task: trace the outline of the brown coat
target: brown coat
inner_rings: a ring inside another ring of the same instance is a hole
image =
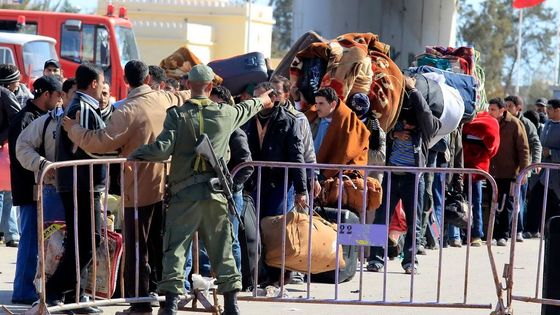
[[[367,165],[369,142],[370,133],[364,123],[341,101],[333,113],[332,120],[318,152],[316,152],[317,159],[317,163],[355,165]],[[315,137],[318,127],[319,119],[310,120],[313,136]],[[332,177],[337,174],[337,170],[324,170],[323,175],[327,177]],[[313,109],[305,113],[309,119],[314,111]]]
[[[497,179],[514,179],[518,174],[520,170],[526,167],[530,164],[530,153],[528,141],[522,122],[506,111],[504,116],[500,117],[498,121],[500,130],[500,145],[497,154],[491,159],[490,166],[490,174]]]
[[[90,152],[103,153],[118,150],[121,157],[127,157],[140,146],[154,142],[158,134],[162,131],[167,109],[173,106],[181,106],[190,96],[190,92],[182,91],[175,94],[162,91],[153,91],[148,85],[143,85],[130,91],[127,97],[121,106],[115,110],[105,128],[96,130],[85,129],[78,125],[74,125],[68,133],[69,138],[81,148]],[[158,163],[151,163],[147,164],[140,164],[138,168],[138,207],[150,205],[162,200],[163,196],[164,182],[163,165]],[[134,200],[133,170],[132,165],[126,165],[124,173],[125,195],[125,207],[134,207]]]

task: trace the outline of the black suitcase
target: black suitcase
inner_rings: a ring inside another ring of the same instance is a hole
[[[339,270],[339,283],[350,281],[355,275],[357,267],[359,250],[358,246],[342,245],[343,255],[346,264],[345,268]],[[315,211],[322,217],[328,221],[337,224],[338,208],[318,207]],[[335,270],[311,275],[311,281],[321,283],[335,283]],[[341,223],[359,224],[360,220],[356,214],[346,209],[341,209]]]
[[[257,84],[268,80],[267,68],[265,62],[265,58],[263,54],[259,52],[254,52],[242,55],[226,59],[211,61],[208,65],[218,75],[224,79],[222,85],[229,89],[233,96],[241,94],[248,84]]]

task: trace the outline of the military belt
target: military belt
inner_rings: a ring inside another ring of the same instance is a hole
[[[192,176],[189,178],[170,187],[170,191],[172,195],[176,194],[189,187],[200,183],[206,183],[212,178],[216,177],[217,176],[213,173],[206,173],[202,174],[199,174]]]

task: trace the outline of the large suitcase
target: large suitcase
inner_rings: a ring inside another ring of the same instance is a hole
[[[337,257],[336,252],[337,226],[318,216],[313,215],[312,220],[311,259],[311,273],[319,273],[336,269],[336,260],[338,259],[340,268],[344,268],[345,264],[341,246]],[[307,272],[308,268],[309,238],[309,230],[310,218],[309,214],[292,211],[286,215],[286,223],[285,264],[285,268],[292,271]],[[268,266],[280,268],[282,264],[282,234],[284,215],[265,217],[261,222],[262,237],[265,256],[265,262]]]
[[[240,95],[248,84],[257,84],[268,80],[267,68],[265,62],[265,58],[263,54],[259,52],[253,52],[247,54],[241,55],[226,59],[211,61],[208,65],[218,75],[223,79],[222,85],[229,89],[232,95]]]
[[[339,271],[339,283],[350,281],[355,275],[357,267],[359,250],[358,246],[344,245],[342,247],[343,253],[343,257],[345,261],[345,268],[341,267]],[[326,283],[335,283],[335,270],[325,272],[316,274],[312,274],[311,279],[312,282]],[[338,209],[334,208],[320,207],[316,209],[317,213],[330,222],[337,223]],[[359,224],[360,220],[356,214],[346,209],[341,209],[341,223]]]

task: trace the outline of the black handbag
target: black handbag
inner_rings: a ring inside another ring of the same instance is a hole
[[[469,217],[472,224],[472,214],[469,215],[470,207],[463,194],[454,192],[446,192],[446,203],[444,213],[445,218],[445,222],[456,226],[462,229],[468,228],[469,222]]]

